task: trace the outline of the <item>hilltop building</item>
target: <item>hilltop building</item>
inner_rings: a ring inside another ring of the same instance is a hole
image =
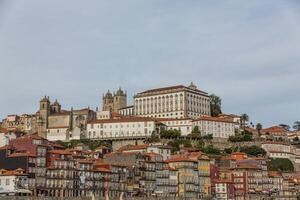
[[[127,106],[127,96],[126,92],[124,92],[120,87],[116,92],[112,93],[108,90],[108,92],[104,95],[103,96],[103,111],[119,112],[118,111],[118,110]]]
[[[81,134],[84,134],[88,121],[95,119],[95,112],[88,108],[77,110],[72,109],[69,111],[61,109],[61,104],[56,100],[52,105],[49,98],[45,96],[40,102],[40,108],[36,115],[37,117],[37,131],[39,135],[51,141],[56,140],[62,140],[79,139]]]
[[[139,93],[134,96],[134,114],[138,116],[150,117],[161,118],[198,118],[204,115],[210,115],[210,99],[209,94],[205,92],[198,89],[197,86],[192,83],[188,86],[180,85],[168,87],[147,90],[143,92]]]

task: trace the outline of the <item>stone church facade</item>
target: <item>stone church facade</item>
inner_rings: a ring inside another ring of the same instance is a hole
[[[108,92],[107,93],[103,95],[103,111],[117,112],[122,108],[127,107],[127,96],[126,92],[124,92],[120,87],[116,92],[112,93],[108,90]]]
[[[53,103],[51,103],[49,97],[45,96],[40,102],[40,108],[37,114],[37,130],[39,135],[50,140],[63,140],[79,139],[81,134],[85,134],[87,123],[90,119],[91,120],[95,119],[95,112],[88,108],[77,110],[62,110],[60,104],[57,100]]]

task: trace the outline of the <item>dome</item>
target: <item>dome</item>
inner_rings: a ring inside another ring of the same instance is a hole
[[[120,88],[119,88],[116,93],[116,95],[120,96],[124,96],[125,95],[124,91]]]
[[[105,93],[105,98],[112,98],[112,93],[108,90],[106,94]]]

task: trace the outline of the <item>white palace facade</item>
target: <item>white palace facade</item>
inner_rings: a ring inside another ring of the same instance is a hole
[[[185,86],[181,85],[169,87],[148,90],[137,94],[134,97],[134,115],[138,116],[160,118],[174,118],[178,119],[183,118],[191,118],[195,119],[205,115],[210,115],[210,99],[209,94],[205,92],[200,90],[191,82],[190,86]]]

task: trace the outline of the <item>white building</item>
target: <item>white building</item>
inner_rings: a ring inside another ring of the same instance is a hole
[[[210,98],[207,92],[199,90],[192,82],[191,85],[187,87],[187,86],[180,85],[169,87],[148,90],[140,93],[134,96],[134,114],[140,116],[152,117],[159,118],[197,118],[204,115],[210,115]]]
[[[151,118],[137,117],[125,117],[123,118],[109,119],[99,120],[95,120],[88,122],[87,127],[87,138],[94,139],[112,139],[127,138],[150,137],[154,131],[158,131],[158,128],[156,120]]]
[[[63,141],[76,140],[80,139],[81,133],[81,131],[79,127],[74,127],[72,131],[69,131],[69,127],[67,126],[62,126],[60,127],[51,127],[47,128],[47,134],[46,139],[50,141]]]
[[[110,119],[111,117],[111,111],[97,111],[96,114],[96,119]]]
[[[7,131],[6,129],[0,128],[0,147],[4,146],[8,144],[10,140],[15,139],[16,139],[16,137],[15,133]]]
[[[296,153],[297,153],[295,147],[286,142],[276,141],[267,141],[262,143],[262,148],[266,151],[268,156],[271,158],[287,158],[294,162],[295,162],[296,156],[297,156]]]
[[[0,172],[0,195],[8,195],[25,194],[31,194],[31,192],[26,188],[28,187],[27,176],[28,175],[24,174],[22,169],[18,169],[11,171],[1,169]]]
[[[229,138],[229,136],[235,135],[235,133],[236,123],[231,120],[230,118],[216,117],[204,116],[193,121],[193,127],[198,126],[199,129],[201,133],[201,135],[205,135],[212,134],[213,136],[213,138]]]
[[[162,118],[157,120],[161,121],[160,122],[166,125],[167,130],[178,130],[180,131],[182,136],[186,136],[191,133],[191,132],[193,128],[193,120],[189,118],[183,119],[178,119],[166,118]]]
[[[191,133],[194,128],[194,127],[198,126],[199,130],[200,131],[202,136],[205,135],[212,134],[214,139],[215,138],[229,138],[229,136],[231,136],[235,134],[236,124],[231,118],[217,117],[203,116],[195,120],[187,118],[183,119],[169,119],[171,118],[157,119],[161,122],[166,125],[167,130],[180,130],[182,136],[186,136]]]
[[[133,116],[134,114],[134,106],[132,105],[133,106],[129,106],[122,108],[119,109],[118,112],[120,114],[123,116]]]
[[[166,160],[170,158],[171,154],[171,147],[167,145],[159,143],[156,143],[154,144],[133,145],[128,145],[124,146],[117,150],[120,152],[123,152],[128,153],[132,152],[149,153],[155,153],[161,155],[163,158],[163,160]]]

